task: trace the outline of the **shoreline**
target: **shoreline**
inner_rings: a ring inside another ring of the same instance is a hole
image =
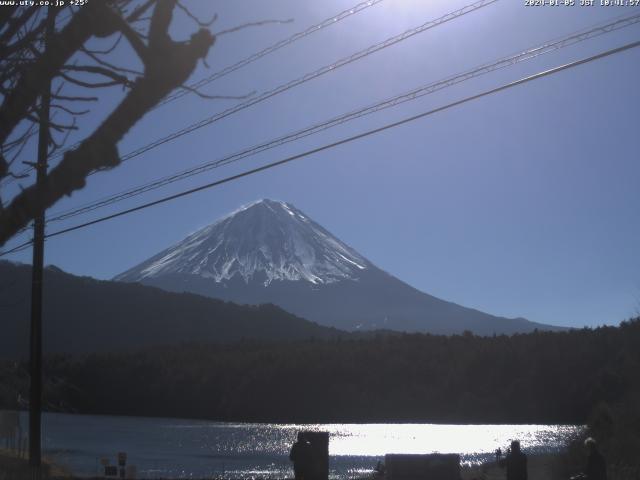
[[[43,414],[79,416],[101,417],[127,419],[167,420],[172,421],[188,421],[226,425],[260,425],[299,426],[304,427],[314,425],[425,425],[448,426],[463,426],[467,425],[480,426],[492,426],[496,425],[526,427],[531,426],[544,426],[567,427],[585,428],[587,423],[555,422],[530,421],[524,422],[459,421],[461,422],[426,420],[417,418],[412,420],[402,420],[340,421],[336,419],[308,421],[280,421],[260,420],[252,421],[217,419],[211,419],[200,417],[178,416],[146,415],[118,413],[95,413],[84,411],[45,410]],[[21,415],[28,415],[28,410],[0,406],[0,411],[17,412]]]
[[[566,480],[580,471],[574,463],[572,467],[569,452],[553,453],[528,455],[528,480]],[[0,472],[0,480],[18,480],[30,478],[28,463],[26,458],[19,458],[6,450],[0,448],[0,466],[4,468]],[[507,477],[505,470],[492,461],[478,465],[468,466],[461,466],[461,480],[502,480]],[[101,480],[120,477],[86,476],[76,476],[53,462],[46,457],[44,464],[43,480]],[[623,480],[640,478],[636,476],[640,470],[620,467],[612,467],[609,472],[609,480]],[[208,476],[210,477],[137,477],[146,480],[178,480],[184,478],[191,480],[248,480],[245,477]],[[374,474],[368,475],[358,475],[345,477],[349,480],[385,480],[384,475]],[[252,480],[294,480],[290,477],[253,476]]]
[[[567,476],[563,476],[560,467],[565,452],[554,453],[529,455],[529,480],[567,480]],[[0,465],[3,470],[0,474],[0,480],[16,480],[29,478],[29,470],[28,459],[24,457],[19,457],[13,452],[0,449]],[[506,472],[494,462],[486,462],[479,465],[461,465],[461,480],[501,480],[505,478]],[[119,478],[119,477],[85,476],[76,476],[62,466],[58,465],[50,458],[46,457],[43,461],[43,480],[103,480],[107,478]],[[370,475],[357,475],[347,478],[351,480],[384,480],[385,476],[374,473]],[[248,480],[242,477],[210,476],[201,478],[200,480]],[[159,477],[155,478],[143,477],[138,477],[147,480],[177,480],[183,478],[188,478],[192,480],[199,480],[200,477]],[[254,476],[254,480],[294,480],[289,477]]]

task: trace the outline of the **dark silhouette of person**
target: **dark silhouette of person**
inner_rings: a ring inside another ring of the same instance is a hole
[[[520,442],[517,440],[513,440],[505,458],[499,461],[499,465],[502,467],[506,467],[506,480],[527,480],[528,477],[527,472],[527,456],[520,450]]]
[[[585,445],[589,451],[587,459],[587,463],[585,471],[585,476],[587,480],[607,480],[606,463],[604,458],[597,448],[597,442],[592,438],[590,437],[585,440]]]
[[[312,453],[311,444],[307,441],[304,438],[303,432],[298,432],[297,441],[292,446],[289,457],[293,464],[295,479],[298,480],[309,480],[311,476],[311,471]]]

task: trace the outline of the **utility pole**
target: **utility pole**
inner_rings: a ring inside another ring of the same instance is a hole
[[[32,274],[31,317],[30,332],[30,390],[29,413],[29,461],[32,471],[32,478],[37,479],[41,478],[41,422],[42,400],[42,289],[43,281],[45,208],[43,199],[38,197],[37,213],[34,219],[34,228]],[[50,135],[49,127],[51,90],[50,79],[45,85],[40,97],[39,136],[38,143],[38,156],[36,166],[36,184],[39,191],[44,187],[47,170],[47,164]],[[53,7],[48,7],[45,37],[45,56],[55,27],[55,15]]]

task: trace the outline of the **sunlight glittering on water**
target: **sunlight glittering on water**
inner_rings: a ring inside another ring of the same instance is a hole
[[[459,453],[464,465],[491,459],[496,448],[506,449],[512,439],[519,439],[526,453],[555,452],[561,450],[567,440],[582,431],[580,426],[538,425],[454,425],[432,424],[277,424],[229,423],[179,419],[77,415],[45,413],[43,426],[45,453],[81,477],[100,475],[100,459],[107,458],[114,460],[118,451],[127,452],[130,463],[136,465],[139,478],[187,478],[262,479],[291,478],[293,473],[288,454],[299,430],[325,431],[329,433],[330,479],[342,479],[366,476],[387,453]]]
[[[576,426],[522,425],[457,425],[435,424],[324,424],[322,425],[285,425],[278,428],[296,431],[302,429],[325,431],[330,433],[330,455],[367,456],[380,456],[390,453],[458,453],[463,455],[492,452],[499,448],[503,448],[513,439],[520,439],[523,448],[533,448],[537,450],[555,450],[562,447],[568,436],[575,434]]]

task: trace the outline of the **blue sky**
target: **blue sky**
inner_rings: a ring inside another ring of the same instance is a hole
[[[45,262],[76,274],[108,279],[245,203],[265,197],[289,201],[386,271],[432,295],[498,315],[525,317],[533,321],[570,326],[617,324],[640,310],[640,216],[639,161],[640,49],[634,50],[518,87],[240,181],[47,241]],[[86,188],[50,209],[54,213],[201,163],[553,39],[613,17],[640,12],[639,7],[526,7],[523,0],[504,0],[423,33],[131,160],[114,170],[92,176]],[[471,2],[465,1],[387,0],[251,64],[203,89],[222,96],[260,93]],[[309,149],[435,107],[551,67],[639,39],[640,26],[636,25],[441,91],[411,102],[93,213],[47,227],[53,231]],[[256,20],[294,18],[294,23],[268,25],[221,36],[192,79],[196,80],[357,3],[353,0],[298,1],[292,0],[205,2],[184,2],[204,18],[219,13],[214,32]],[[236,103],[228,100],[203,100],[191,95],[149,113],[119,145],[123,154]],[[87,134],[123,94],[118,88],[105,93],[99,107],[84,122],[76,140]],[[173,37],[186,39],[197,27],[182,15],[175,16]],[[116,61],[136,65],[131,53],[124,47],[116,51]],[[17,261],[30,262],[30,250],[9,257]],[[10,247],[27,237],[19,237],[6,246]]]

